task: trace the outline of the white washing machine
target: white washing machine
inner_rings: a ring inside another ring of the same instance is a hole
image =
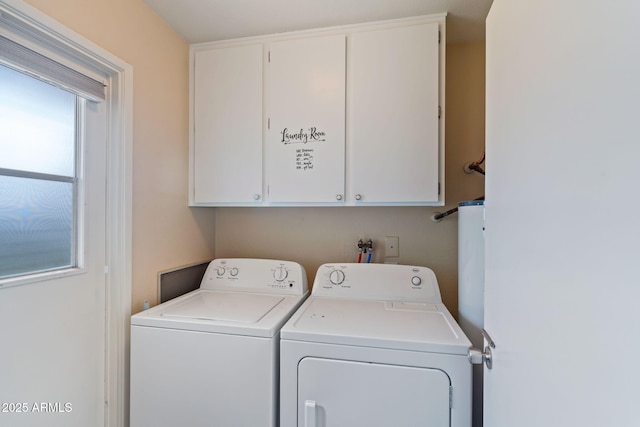
[[[472,368],[467,357],[470,342],[441,301],[440,291],[433,271],[424,267],[378,264],[324,264],[317,272],[311,295],[281,330],[281,384],[280,427],[385,427],[394,426],[467,427],[471,425]]]
[[[209,264],[199,289],[135,315],[131,319],[131,427],[174,427],[178,426],[201,427],[231,427],[256,426],[274,427],[278,425],[279,332],[281,327],[308,295],[306,274],[302,266],[294,262],[253,259],[216,259]]]

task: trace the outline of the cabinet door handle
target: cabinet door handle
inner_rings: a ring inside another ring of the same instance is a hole
[[[261,199],[261,195],[256,193],[255,195],[254,193],[253,199],[257,201]]]
[[[336,200],[338,200],[338,201],[342,200],[343,197],[342,194],[337,194],[336,196]]]
[[[362,199],[362,195],[360,194],[356,194],[355,197],[356,200],[360,200]]]

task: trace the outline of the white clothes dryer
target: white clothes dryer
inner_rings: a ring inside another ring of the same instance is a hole
[[[131,427],[173,427],[178,426],[201,427],[224,427],[257,426],[274,427],[278,426],[279,332],[281,327],[308,295],[306,274],[302,265],[286,261],[251,259],[216,259],[209,264],[199,289],[135,315],[131,319]]]
[[[378,264],[324,264],[318,270],[310,296],[281,329],[281,386],[280,427],[387,427],[392,426],[471,427],[472,367],[466,357],[471,344],[442,302],[437,281],[433,271],[425,267]]]

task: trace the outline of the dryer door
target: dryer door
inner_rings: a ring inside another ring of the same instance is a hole
[[[445,372],[435,369],[315,358],[309,357],[302,360],[298,368],[298,427],[338,427],[343,426],[362,427],[415,426],[448,427],[450,423],[450,381]]]

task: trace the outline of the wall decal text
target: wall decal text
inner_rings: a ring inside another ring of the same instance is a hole
[[[313,162],[314,158],[313,153],[314,155],[314,149],[296,149],[296,170],[306,171],[313,169],[314,165]]]
[[[325,136],[325,132],[319,130],[315,127],[311,127],[306,131],[301,128],[299,132],[291,132],[288,128],[284,128],[281,132],[282,138],[281,142],[285,144],[285,145],[290,144],[316,142],[321,142],[326,141]]]

